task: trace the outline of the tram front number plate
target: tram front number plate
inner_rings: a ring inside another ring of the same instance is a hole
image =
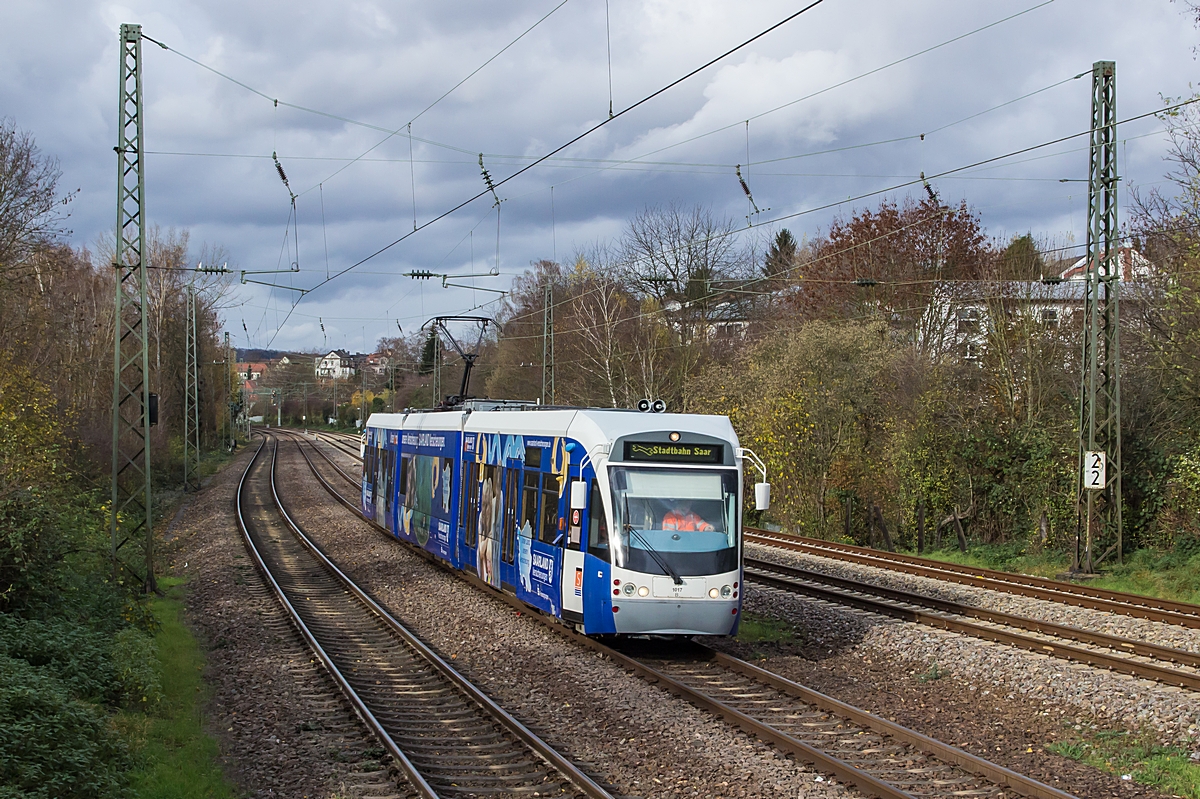
[[[705,580],[684,579],[682,585],[678,585],[669,577],[653,577],[653,595],[658,598],[702,598],[705,594]]]

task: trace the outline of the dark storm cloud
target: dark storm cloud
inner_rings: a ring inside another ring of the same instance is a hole
[[[649,204],[703,204],[742,223],[748,211],[732,167],[741,163],[760,205],[781,217],[1078,131],[1088,124],[1088,76],[940,131],[935,129],[1086,71],[1098,59],[1117,60],[1121,117],[1154,109],[1163,95],[1185,95],[1197,68],[1191,48],[1199,36],[1179,7],[1166,1],[1058,0],[1000,25],[773,113],[762,113],[1036,5],[1036,0],[992,2],[828,0],[821,6],[649,104],[615,121],[550,162],[501,187],[501,278],[480,278],[479,285],[500,288],[536,258],[559,257],[618,234],[624,220]],[[150,151],[216,154],[147,156],[148,218],[165,228],[190,229],[193,242],[223,243],[240,269],[273,269],[296,258],[284,241],[290,202],[269,155],[277,151],[297,197],[300,274],[282,276],[284,284],[312,287],[333,273],[413,230],[413,191],[421,224],[483,189],[477,152],[496,181],[607,117],[609,103],[604,4],[598,0],[573,0],[414,123],[411,176],[409,139],[362,127],[272,103],[145,42],[146,146]],[[0,58],[0,108],[62,162],[64,187],[83,188],[72,218],[75,242],[87,245],[112,228],[118,24],[139,21],[147,34],[280,100],[388,129],[399,128],[558,4],[443,3],[79,2],[9,2],[0,14],[12,36]],[[400,278],[412,268],[465,273],[494,265],[497,223],[484,197],[305,298],[288,317],[295,292],[243,285],[227,320],[242,344],[244,317],[254,345],[357,348],[439,312],[460,311],[496,296]],[[613,102],[617,111],[799,8],[779,1],[748,4],[610,0]],[[1079,234],[1084,204],[1080,186],[1057,180],[1083,176],[1087,159],[1079,139],[1005,164],[936,181],[944,199],[967,199],[997,237],[1028,230],[1066,241]],[[1122,130],[1122,172],[1128,184],[1160,181],[1164,142],[1149,119]],[[797,235],[813,234],[846,206],[784,220]],[[924,132],[928,137],[863,148],[845,148]],[[627,159],[650,154],[633,165],[570,159]]]

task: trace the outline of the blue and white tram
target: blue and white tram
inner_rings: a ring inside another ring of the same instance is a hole
[[[741,519],[743,458],[755,456],[742,449],[727,417],[588,409],[542,409],[537,405],[473,400],[454,410],[371,415],[367,425],[362,492],[362,513],[398,538],[426,550],[440,560],[590,634],[731,635],[737,631],[743,593]],[[769,487],[756,485],[761,508],[769,501]]]

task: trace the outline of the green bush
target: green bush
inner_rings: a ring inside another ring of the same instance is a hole
[[[0,655],[0,797],[13,796],[52,799],[105,799],[124,795],[125,775],[131,764],[128,748],[123,739],[110,726],[108,714],[101,708],[72,697],[62,682],[21,660]]]
[[[158,661],[154,640],[148,635],[134,628],[126,628],[115,635],[111,649],[112,664],[122,706],[128,709],[134,709],[149,713],[157,709],[162,700],[162,683],[157,667]]]
[[[23,619],[4,613],[0,618],[0,655],[21,661],[68,686],[71,697],[111,706],[153,712],[161,698],[161,683],[157,670],[157,660],[153,639],[140,630],[128,626],[114,635],[90,629],[72,621],[57,619],[50,621]]]
[[[119,700],[119,684],[115,676],[106,636],[65,620],[45,621],[19,618],[11,615],[0,615],[0,655],[21,660],[39,672],[48,674],[70,686],[70,693],[75,698],[113,705]]]

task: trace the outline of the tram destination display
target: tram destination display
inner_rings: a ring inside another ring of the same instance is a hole
[[[624,442],[624,460],[634,462],[660,462],[706,464],[721,464],[724,457],[723,444],[697,444],[662,442]]]

